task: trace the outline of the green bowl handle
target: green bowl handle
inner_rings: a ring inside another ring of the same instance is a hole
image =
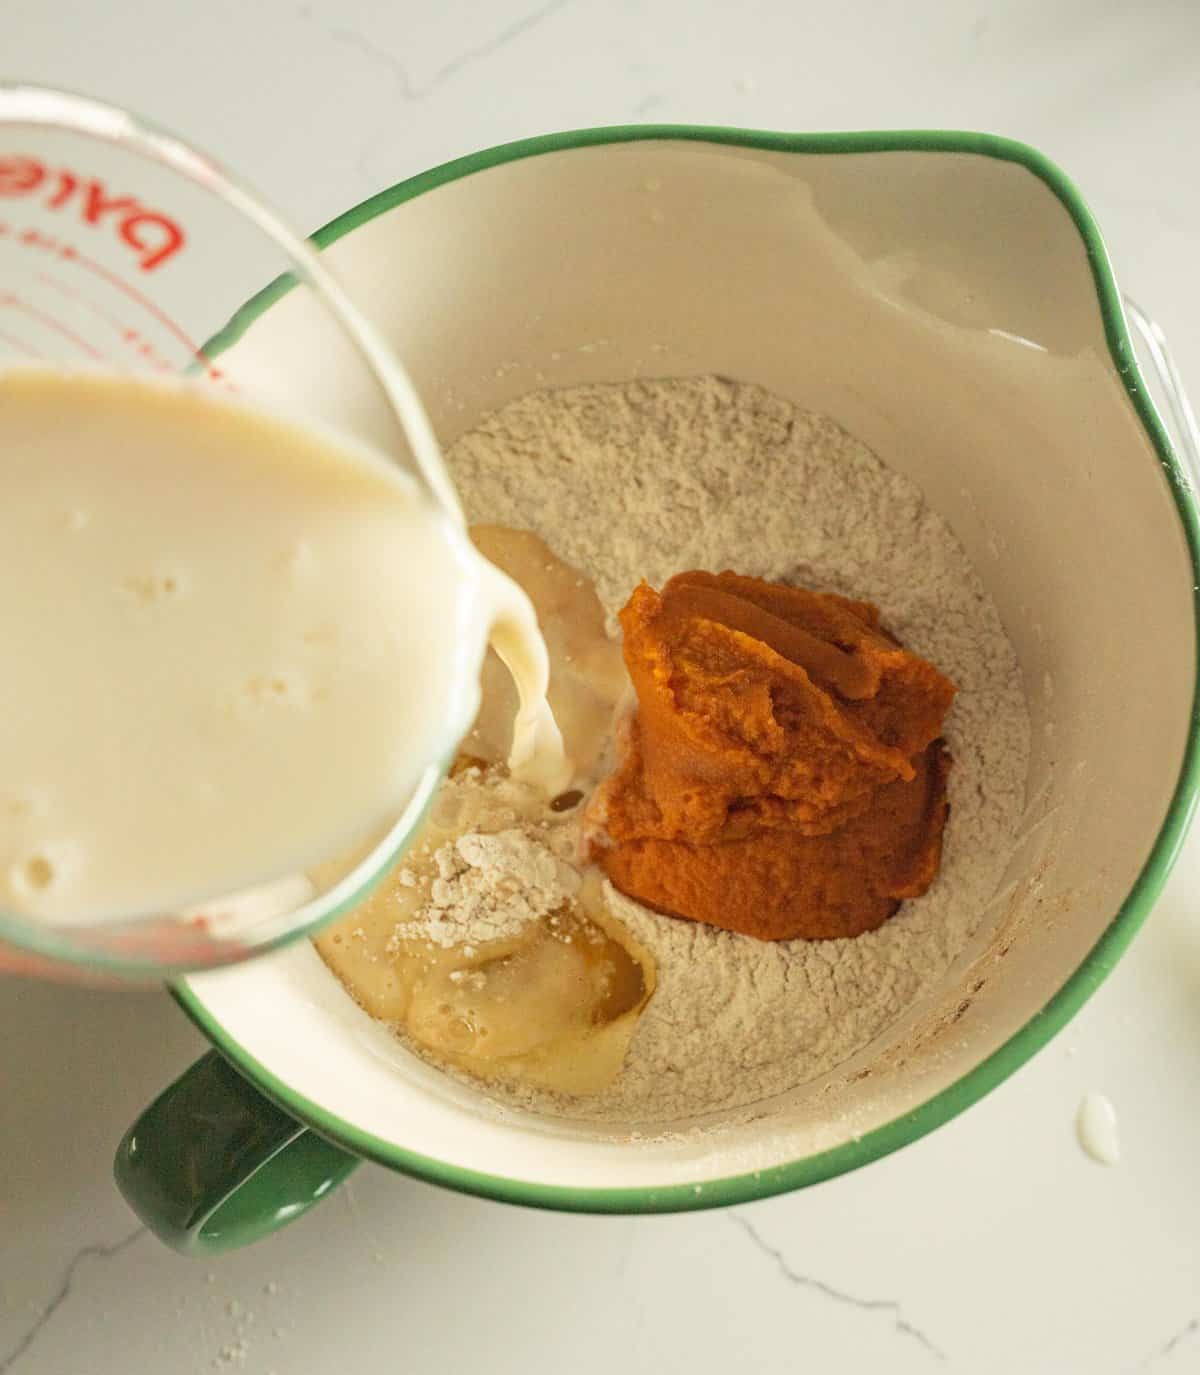
[[[359,1158],[320,1138],[264,1097],[214,1050],[200,1059],[146,1108],[122,1140],[113,1163],[117,1186],[136,1213],[161,1240],[182,1253],[194,1255],[214,1254],[253,1242],[300,1216],[329,1193],[360,1163]]]

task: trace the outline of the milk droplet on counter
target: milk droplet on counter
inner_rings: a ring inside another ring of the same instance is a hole
[[[1112,1166],[1119,1162],[1120,1152],[1117,1115],[1114,1106],[1106,1095],[1090,1090],[1080,1102],[1076,1117],[1076,1130],[1079,1143],[1086,1154],[1099,1164]]]

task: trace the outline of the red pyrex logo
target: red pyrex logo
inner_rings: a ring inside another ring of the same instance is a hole
[[[123,243],[134,251],[139,269],[152,272],[183,247],[185,240],[183,228],[170,217],[144,207],[135,197],[111,195],[99,179],[82,177],[66,169],[52,170],[35,158],[0,155],[0,198],[36,196],[47,209],[58,211],[67,208],[76,210],[86,225],[102,228],[113,225]]]

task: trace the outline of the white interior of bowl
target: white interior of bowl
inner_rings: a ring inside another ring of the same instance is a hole
[[[334,267],[406,361],[444,441],[489,409],[535,386],[713,372],[751,381],[832,416],[920,486],[961,538],[999,607],[1019,654],[1035,726],[1028,834],[981,938],[933,998],[829,1079],[770,1104],[756,1122],[631,1145],[620,1134],[500,1111],[417,1060],[352,1004],[307,945],[247,966],[192,979],[189,987],[228,1036],[290,1088],[347,1124],[412,1151],[479,1172],[572,1187],[692,1185],[813,1155],[905,1114],[970,1070],[1044,1007],[1100,936],[1131,889],[1161,826],[1181,763],[1193,693],[1192,573],[1181,525],[1156,455],[1114,371],[1082,239],[1054,192],[1020,165],[965,153],[796,154],[664,139],[575,149],[510,162],[444,185],[365,224],[327,250]],[[249,387],[287,403],[362,419],[365,404],[301,292],[269,308],[222,363]]]

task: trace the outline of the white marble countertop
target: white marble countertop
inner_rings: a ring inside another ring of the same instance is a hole
[[[227,1369],[251,1375],[392,1371],[816,1371],[831,1375],[885,1365],[891,1375],[940,1369],[979,1375],[1200,1370],[1200,1196],[1193,1156],[1200,1130],[1200,833],[1132,952],[1074,1023],[1030,1064],[964,1116],[896,1156],[804,1193],[727,1212],[659,1219],[573,1218],[483,1204],[365,1166],[336,1198],[267,1243],[214,1262],[182,1260],[139,1229],[109,1180],[112,1148],[134,1113],[203,1047],[165,995],[99,995],[0,981],[0,1375],[158,1375]],[[1162,321],[1194,389],[1200,390],[1200,188],[1191,162],[1200,105],[1200,8],[1188,0],[1132,5],[1034,0],[850,0],[846,15],[800,0],[497,0],[420,5],[416,0],[169,0],[153,8],[130,0],[6,0],[1,10],[4,73],[83,89],[140,108],[220,154],[308,229],[388,183],[466,150],[554,128],[645,120],[725,123],[785,129],[915,126],[976,127],[1037,144],[1071,173],[1097,211],[1124,286]],[[1122,1163],[1106,1170],[1081,1153],[1072,1124],[1085,1090],[1107,1092],[1120,1114]]]

